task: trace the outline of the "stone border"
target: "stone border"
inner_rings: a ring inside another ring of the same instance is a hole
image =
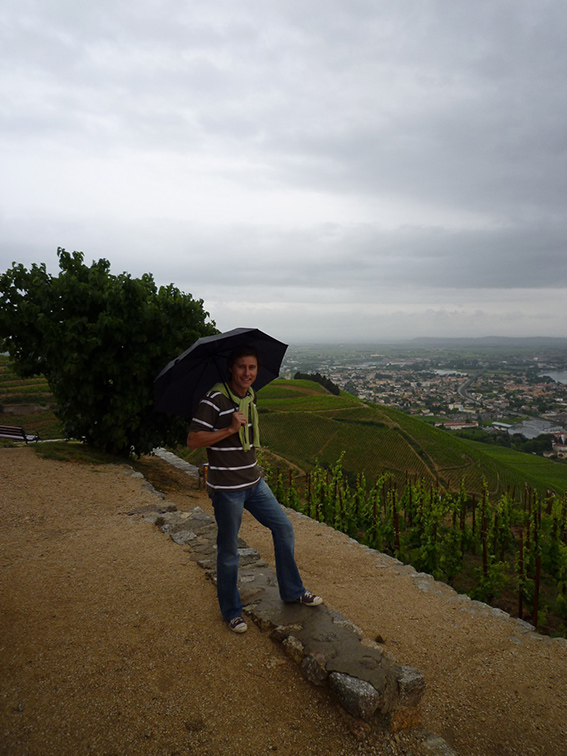
[[[304,676],[314,685],[326,686],[353,720],[352,730],[361,738],[376,730],[383,733],[410,732],[430,756],[459,756],[446,741],[420,727],[421,717],[420,702],[426,687],[424,676],[415,668],[397,663],[391,654],[374,641],[364,637],[363,631],[342,614],[323,605],[313,608],[281,603],[275,574],[258,552],[239,539],[239,588],[244,605],[244,612],[262,631],[269,632],[272,640],[281,644],[285,654],[299,665]],[[165,502],[150,513],[147,508],[130,511],[128,515],[143,514],[145,520],[154,523],[177,544],[188,547],[192,559],[204,569],[206,576],[216,584],[216,522],[199,507],[183,513]],[[162,448],[154,450],[155,455],[196,479],[201,487],[200,469]],[[392,563],[407,568],[401,562],[366,547],[353,539],[349,541]],[[143,485],[163,500],[165,496],[146,481]],[[295,510],[286,510],[290,515],[311,519]],[[145,479],[143,475],[133,471],[133,476]],[[319,524],[335,533],[329,525]]]
[[[299,665],[306,678],[315,685],[327,685],[348,713],[370,725],[392,733],[419,724],[421,716],[420,701],[425,690],[425,680],[419,671],[409,666],[401,666],[376,643],[363,637],[362,631],[340,613],[324,606],[310,608],[295,604],[283,604],[280,598],[275,574],[258,552],[250,548],[240,538],[239,545],[240,562],[239,586],[246,613],[262,631],[269,632],[272,639],[281,644],[286,654]],[[166,511],[146,515],[145,519],[154,523],[178,545],[187,546],[209,578],[216,582],[216,524],[212,516],[195,506],[190,512]]]

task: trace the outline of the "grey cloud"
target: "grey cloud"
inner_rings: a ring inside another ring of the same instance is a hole
[[[120,261],[113,263],[136,275],[154,271],[161,284],[191,279],[193,289],[227,286],[268,287],[275,290],[307,289],[341,291],[343,297],[360,301],[370,297],[374,288],[408,286],[462,289],[471,288],[567,288],[567,223],[518,223],[508,227],[457,230],[438,227],[405,227],[386,229],[377,224],[322,224],[294,229],[282,226],[255,224],[233,224],[216,228],[201,224],[153,220],[130,222],[56,222],[45,219],[28,243],[18,241],[18,223],[4,219],[1,231],[7,249],[0,255],[6,267],[14,259],[31,262],[39,260],[32,252],[42,246],[41,260],[54,255],[57,245],[84,250],[87,258],[108,257],[112,262],[117,254]]]
[[[58,245],[84,249],[91,257],[107,256],[136,274],[153,269],[162,282],[186,280],[211,291],[211,263],[217,287],[254,286],[291,296],[297,289],[340,296],[345,301],[371,301],[375,287],[486,288],[567,287],[565,202],[567,179],[566,5],[558,0],[407,0],[404,4],[373,0],[278,0],[200,2],[103,0],[89,5],[63,0],[5,0],[0,15],[2,113],[0,117],[0,149],[30,163],[40,151],[65,161],[85,155],[85,163],[107,160],[102,176],[112,176],[112,156],[177,160],[190,172],[198,162],[194,184],[164,170],[159,186],[187,196],[188,205],[199,192],[201,175],[233,185],[233,203],[248,189],[249,196],[297,194],[300,206],[304,196],[338,199],[364,209],[339,223],[330,211],[328,225],[290,216],[279,223],[231,223],[219,199],[218,221],[205,224],[184,218],[149,221],[145,208],[137,222],[116,216],[77,216],[66,206],[47,221],[34,203],[13,207],[9,182],[5,178],[2,197],[7,209],[2,260],[16,254],[38,260]],[[388,221],[384,203],[407,210],[407,225]],[[431,222],[414,220],[414,207],[431,210]],[[37,176],[47,188],[50,178]]]
[[[138,243],[128,262],[132,270],[141,269],[144,260],[149,271],[156,254],[160,255],[160,278],[162,283],[188,278],[194,287],[229,286],[266,287],[273,291],[304,289],[341,292],[345,300],[372,301],[372,292],[381,287],[419,287],[460,289],[567,288],[567,230],[565,226],[515,226],[510,228],[458,231],[436,228],[405,228],[386,230],[372,224],[354,224],[347,228],[330,224],[292,231],[283,227],[235,225],[213,231],[209,228],[191,225],[146,222],[143,226],[143,244]],[[129,229],[113,230],[111,236],[122,246]],[[95,239],[97,248],[106,248],[99,234]]]

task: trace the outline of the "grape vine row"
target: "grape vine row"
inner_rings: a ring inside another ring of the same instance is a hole
[[[468,496],[463,482],[458,492],[449,492],[418,476],[406,474],[405,484],[399,485],[391,473],[380,474],[374,481],[367,481],[364,474],[353,475],[346,472],[343,465],[344,452],[333,466],[326,468],[318,464],[305,475],[271,466],[265,466],[266,479],[281,503],[347,534],[358,541],[446,582],[475,599],[498,605],[499,601],[511,613],[529,621],[541,631],[566,636],[567,606],[567,492],[561,497],[548,492],[544,497],[526,486],[522,492],[510,488],[498,498],[491,497],[485,480],[480,497]]]

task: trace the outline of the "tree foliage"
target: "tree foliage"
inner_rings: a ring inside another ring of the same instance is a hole
[[[294,376],[294,380],[310,380],[318,383],[327,389],[331,393],[335,395],[340,395],[340,389],[331,379],[326,376],[322,375],[318,372],[314,373],[305,373],[297,372]]]
[[[524,453],[532,453],[541,455],[547,451],[552,451],[553,445],[553,434],[540,434],[537,438],[529,439],[519,433],[511,434],[505,431],[501,432],[488,431],[478,428],[472,428],[451,432],[459,437],[469,439],[483,443],[511,448]]]
[[[155,446],[183,441],[187,425],[180,420],[153,411],[153,381],[164,365],[200,337],[217,333],[202,302],[170,285],[158,289],[150,273],[134,280],[129,274],[111,275],[109,260],[101,259],[87,266],[82,252],[69,253],[60,248],[58,252],[60,274],[56,278],[47,273],[45,264],[33,264],[29,270],[17,263],[0,277],[0,341],[8,351],[17,373],[22,377],[44,374],[57,403],[57,414],[70,438],[83,438],[95,447],[121,454],[149,452]]]

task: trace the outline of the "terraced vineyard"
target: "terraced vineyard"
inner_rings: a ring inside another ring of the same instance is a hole
[[[543,494],[548,488],[562,494],[567,488],[567,465],[531,455],[461,439],[416,418],[380,405],[367,404],[344,392],[339,396],[332,396],[320,385],[312,382],[277,380],[259,392],[263,446],[278,457],[283,457],[302,470],[309,471],[317,462],[324,466],[332,466],[344,451],[343,464],[348,472],[354,474],[364,473],[369,482],[387,471],[401,484],[410,475],[429,478],[449,490],[458,491],[463,483],[467,492],[481,494],[485,479],[491,496],[498,496],[515,487],[520,491],[527,485]]]
[[[34,431],[39,433],[41,439],[60,438],[63,432],[61,427],[54,414],[54,401],[45,378],[37,377],[26,379],[19,378],[12,370],[6,355],[0,355],[0,422],[5,425],[22,426],[27,432]],[[9,443],[1,440],[0,443]]]

